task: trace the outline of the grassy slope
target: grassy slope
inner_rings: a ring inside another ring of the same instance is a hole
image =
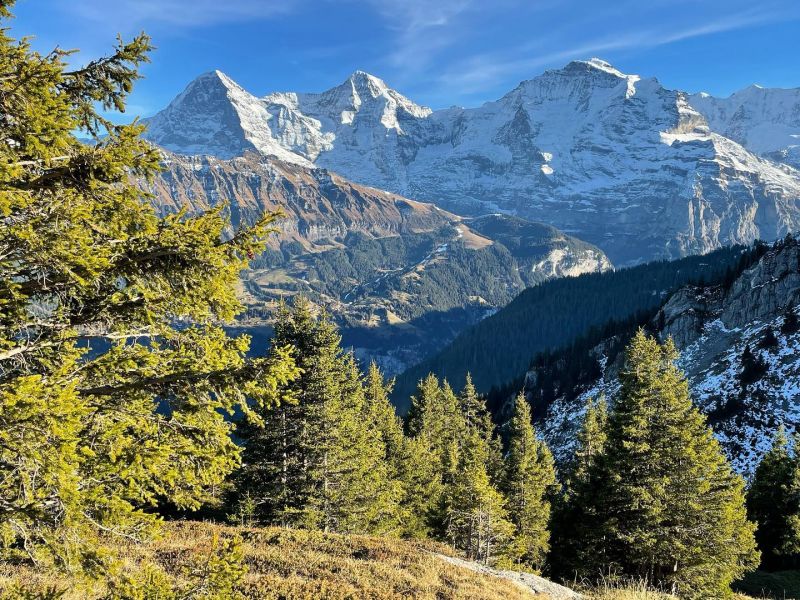
[[[282,528],[242,528],[187,521],[167,524],[161,539],[144,545],[120,544],[119,549],[126,565],[133,566],[144,561],[156,563],[172,575],[183,577],[188,565],[200,563],[208,556],[215,536],[227,537],[238,533],[244,540],[245,563],[248,570],[242,590],[247,598],[265,600],[529,600],[536,598],[547,600],[547,596],[532,593],[512,582],[448,563],[434,554],[454,555],[449,547],[433,542],[416,542],[368,536],[351,536]],[[90,600],[102,598],[105,589],[101,583],[88,590],[66,576],[45,575],[30,569],[0,563],[0,592],[15,581],[42,588],[51,587],[67,591],[62,600]],[[676,600],[670,596],[658,594],[636,586],[623,589],[608,586],[587,594],[587,600]],[[765,582],[758,580],[747,590],[759,598],[764,597],[754,589]],[[744,596],[736,595],[735,600],[749,600]]]
[[[446,546],[427,542],[421,543],[362,536],[347,536],[277,528],[245,529],[193,522],[169,523],[162,539],[143,546],[122,546],[122,552],[129,565],[145,559],[156,562],[171,574],[180,574],[186,565],[207,554],[214,535],[231,535],[238,532],[244,539],[245,561],[248,569],[243,590],[247,598],[270,600],[387,600],[391,599],[472,600],[530,600],[534,595],[508,581],[474,572],[445,562],[430,552],[453,554]],[[14,580],[56,586],[61,589],[75,588],[75,581],[41,575],[29,570],[0,565],[0,590]],[[63,600],[91,599],[102,596],[102,585],[90,592],[75,590],[69,591]]]

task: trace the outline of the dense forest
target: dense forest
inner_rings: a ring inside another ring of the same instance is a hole
[[[257,536],[261,526],[441,541],[471,560],[512,569],[533,570],[591,586],[608,573],[686,598],[728,598],[732,583],[759,565],[759,550],[767,566],[792,562],[798,554],[800,460],[780,431],[749,487],[732,471],[703,416],[693,405],[671,341],[662,344],[639,329],[628,346],[619,395],[610,403],[589,406],[571,464],[557,473],[550,450],[537,434],[524,396],[514,402],[502,443],[484,400],[467,375],[458,391],[432,374],[421,379],[413,392],[407,417],[401,421],[389,399],[393,386],[374,364],[363,374],[352,353],[345,351],[330,315],[317,313],[302,296],[280,309],[269,348],[253,356],[248,335],[232,336],[223,326],[243,309],[236,294],[240,274],[262,250],[279,214],[273,213],[229,236],[223,210],[159,217],[134,179],[151,177],[159,167],[159,151],[142,140],[140,124],[116,125],[104,118],[100,109],[122,108],[152,47],[146,34],[119,43],[112,55],[72,70],[64,50],[42,55],[0,30],[0,131],[3,136],[0,187],[0,598],[54,600],[68,593],[111,600],[260,598],[271,591],[247,592],[248,565],[269,563],[269,555],[244,557],[242,535]],[[164,521],[177,515],[223,519],[238,525],[212,541],[203,560],[189,561],[176,544],[161,551],[175,566],[170,572],[136,551],[165,530]],[[660,286],[637,289],[645,280],[621,271],[616,292],[649,294],[698,276],[703,258],[695,258],[677,269],[661,264],[644,268]],[[718,252],[708,272],[719,276],[748,259],[741,249]],[[570,307],[567,288],[554,286],[558,300]],[[8,20],[13,2],[0,2],[0,16]],[[612,299],[590,278],[594,283],[595,301]],[[56,573],[72,578],[67,588],[54,583]],[[77,139],[77,131],[92,135],[91,144]]]
[[[613,329],[613,322],[623,323],[632,319],[637,323],[657,310],[669,294],[684,285],[720,283],[731,280],[742,269],[754,262],[764,249],[760,244],[750,249],[739,247],[724,248],[703,256],[694,256],[674,261],[660,261],[611,272],[589,274],[549,281],[525,290],[504,308],[465,331],[436,356],[408,370],[398,377],[394,399],[401,411],[408,408],[407,400],[416,382],[429,371],[457,385],[463,384],[467,371],[471,373],[477,388],[482,391],[505,385],[521,376],[539,353],[566,347],[592,330]]]

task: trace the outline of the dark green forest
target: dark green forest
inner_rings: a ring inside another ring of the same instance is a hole
[[[591,274],[548,281],[525,290],[501,310],[466,330],[436,356],[408,370],[398,377],[393,399],[401,411],[408,409],[407,398],[420,378],[431,372],[457,386],[462,384],[467,373],[471,373],[477,388],[484,392],[518,381],[540,352],[567,347],[580,337],[590,335],[592,330],[612,332],[616,326],[629,320],[638,323],[655,313],[670,293],[685,285],[723,283],[732,279],[761,255],[764,246],[757,245],[751,249],[740,247],[724,248],[703,256],[694,256],[674,261],[659,261],[611,272]]]

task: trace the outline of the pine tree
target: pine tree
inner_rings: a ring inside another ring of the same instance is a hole
[[[3,140],[0,164],[0,460],[0,557],[75,568],[96,568],[103,553],[100,537],[108,533],[142,540],[157,521],[152,509],[164,497],[181,509],[192,509],[211,499],[227,474],[237,466],[240,454],[225,415],[238,410],[252,419],[282,398],[278,392],[295,374],[288,348],[275,347],[268,358],[248,359],[249,337],[230,338],[220,324],[230,320],[242,309],[235,293],[240,272],[262,249],[276,214],[267,214],[254,226],[225,237],[229,225],[221,208],[204,214],[157,216],[150,199],[133,181],[150,179],[159,167],[159,152],[139,137],[144,127],[138,123],[117,127],[104,118],[98,110],[122,110],[152,46],[146,34],[118,44],[113,54],[72,70],[67,66],[69,52],[57,50],[43,56],[31,49],[28,37],[17,42],[8,35],[11,1],[0,2],[0,134]],[[88,145],[75,137],[78,130],[94,138]]]
[[[487,461],[487,447],[484,439],[476,428],[467,428],[464,436],[457,469],[453,481],[447,486],[446,495],[445,530],[447,539],[470,558],[485,563],[493,562],[495,558],[503,553],[514,532],[514,526],[509,520],[503,496],[491,483],[486,467]]]
[[[509,437],[505,476],[502,489],[505,495],[510,519],[515,527],[514,539],[510,549],[511,558],[517,566],[541,570],[549,548],[550,501],[549,495],[556,481],[553,457],[545,443],[537,438],[531,422],[531,411],[524,395],[520,394],[515,401],[514,412],[509,424]]]
[[[756,539],[762,554],[762,563],[765,568],[772,569],[790,565],[792,556],[800,553],[800,463],[790,450],[787,436],[782,428],[777,432],[771,449],[765,454],[756,469],[747,497],[748,518],[757,523]]]
[[[755,526],[746,519],[743,480],[733,473],[702,414],[692,405],[686,380],[675,364],[678,354],[671,340],[662,345],[639,330],[628,348],[625,367],[620,375],[621,389],[609,416],[604,454],[590,476],[591,484],[597,487],[599,499],[598,515],[606,556],[599,569],[615,568],[628,575],[645,578],[648,582],[666,587],[682,597],[717,598],[729,596],[729,584],[759,563],[753,535]],[[589,547],[599,540],[589,540]]]

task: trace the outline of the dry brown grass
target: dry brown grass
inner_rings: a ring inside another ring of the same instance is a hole
[[[587,593],[587,600],[678,600],[675,596],[652,590],[643,582],[637,582],[620,585],[610,582],[606,582]],[[747,596],[735,594],[731,597],[731,600],[754,600]]]
[[[246,598],[269,600],[390,600],[397,599],[466,600],[529,600],[534,596],[511,582],[448,564],[431,553],[452,554],[447,547],[429,542],[414,542],[363,536],[347,536],[308,531],[274,528],[247,529],[195,522],[168,523],[161,539],[142,546],[121,543],[119,548],[125,564],[131,569],[145,561],[152,561],[174,576],[181,577],[186,565],[209,553],[215,535],[224,537],[238,533],[244,541],[245,561],[248,569],[243,588]],[[0,566],[0,590],[20,581],[39,586],[52,586],[69,590],[64,600],[92,599],[102,596],[105,587],[102,583],[86,588],[83,582],[60,576],[46,575],[27,568]]]

